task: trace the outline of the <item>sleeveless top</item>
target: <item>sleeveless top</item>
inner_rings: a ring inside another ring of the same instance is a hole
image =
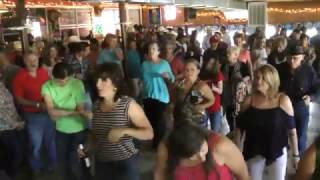
[[[240,114],[237,119],[237,127],[246,132],[243,152],[245,160],[247,160],[259,155],[263,156],[265,158],[268,165],[275,161],[279,157],[283,155],[283,148],[288,146],[288,130],[295,129],[295,122],[293,116],[288,115],[280,106],[280,101],[279,106],[274,108],[265,109],[261,109],[251,106],[245,111]]]
[[[210,171],[208,175],[203,168],[202,164],[200,164],[195,166],[190,167],[182,166],[177,166],[175,170],[174,180],[231,180],[233,179],[232,174],[229,168],[225,165],[221,165],[215,164],[214,169]],[[211,150],[213,150],[215,145],[219,138],[219,135],[213,133],[209,136],[208,141],[208,143]]]
[[[174,91],[175,104],[183,105],[183,108],[182,108],[185,112],[186,113],[191,114],[187,117],[190,117],[192,122],[202,127],[206,127],[207,123],[207,119],[205,113],[206,112],[202,113],[195,111],[194,106],[196,104],[192,103],[197,100],[196,99],[195,97],[202,97],[201,93],[195,88],[199,80],[195,81],[194,83],[186,95],[184,91],[185,91],[184,86],[185,80],[182,80],[177,86]]]
[[[101,107],[100,102],[101,101],[97,102],[94,108],[92,124],[92,130],[95,136],[96,140],[96,156],[98,161],[103,162],[124,160],[129,158],[133,155],[137,154],[138,152],[134,145],[132,137],[124,136],[120,141],[116,143],[112,143],[108,141],[108,135],[112,129],[119,128],[129,128],[133,126],[129,118],[128,113],[129,104],[133,99],[126,97],[122,97],[118,103],[111,112],[102,112],[100,108]]]

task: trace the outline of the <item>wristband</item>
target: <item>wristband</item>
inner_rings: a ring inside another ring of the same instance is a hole
[[[295,158],[300,158],[300,156],[298,155],[293,154],[292,156]]]

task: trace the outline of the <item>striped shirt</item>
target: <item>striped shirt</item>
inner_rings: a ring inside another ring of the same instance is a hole
[[[133,125],[129,118],[128,113],[129,104],[134,100],[127,97],[122,97],[118,103],[113,109],[113,110],[109,112],[105,112],[101,111],[101,105],[100,107],[101,102],[97,103],[94,108],[94,113],[93,117],[92,124],[93,131],[96,137],[96,154],[97,160],[103,162],[124,160],[129,158],[133,155],[138,153],[138,150],[135,148],[132,137],[124,136],[120,141],[116,143],[112,143],[108,141],[108,135],[112,129],[119,128],[129,128],[133,126]]]

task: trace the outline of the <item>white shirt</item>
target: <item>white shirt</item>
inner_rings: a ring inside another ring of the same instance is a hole
[[[223,42],[227,43],[228,47],[231,47],[232,45],[231,38],[227,32],[225,34],[221,34],[223,35],[222,40]]]
[[[210,42],[209,41],[212,35],[206,35],[203,40],[202,45],[202,49],[205,50],[209,48],[210,48]]]

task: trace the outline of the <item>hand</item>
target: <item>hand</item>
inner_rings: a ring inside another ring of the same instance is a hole
[[[194,108],[195,111],[201,113],[205,111],[205,108],[201,105],[195,105]]]
[[[82,79],[82,75],[80,73],[76,73],[78,74],[75,74],[75,78],[78,79]]]
[[[118,59],[118,60],[122,61],[124,58],[123,57],[123,53],[121,49],[117,48],[114,50],[114,51]]]
[[[22,121],[17,121],[19,122],[15,122],[13,125],[16,130],[20,130],[24,128],[25,123]]]
[[[309,95],[305,95],[305,97],[304,95],[302,99],[304,100],[304,101],[306,105],[309,105],[311,101],[311,99]]]
[[[298,164],[300,160],[300,158],[298,157],[292,157],[292,164],[293,162],[292,166],[296,171],[298,168]]]
[[[169,74],[167,73],[162,73],[162,77],[165,79],[170,79]]]
[[[108,139],[111,143],[115,143],[120,141],[120,139],[126,135],[126,129],[122,128],[118,128],[116,129],[112,129],[109,134],[108,137]]]
[[[92,119],[93,115],[93,113],[88,111],[79,111],[79,114],[83,116],[84,117],[89,120]]]
[[[248,82],[250,81],[250,76],[247,76],[243,78],[243,81],[247,83]]]
[[[213,91],[218,91],[219,89],[220,88],[216,87],[213,83],[211,89]]]
[[[46,105],[44,104],[46,103],[39,103],[40,105],[39,109],[43,110],[41,111],[46,111],[47,109]]]
[[[84,158],[86,156],[87,150],[86,149],[82,149],[78,148],[77,150],[79,158]]]

